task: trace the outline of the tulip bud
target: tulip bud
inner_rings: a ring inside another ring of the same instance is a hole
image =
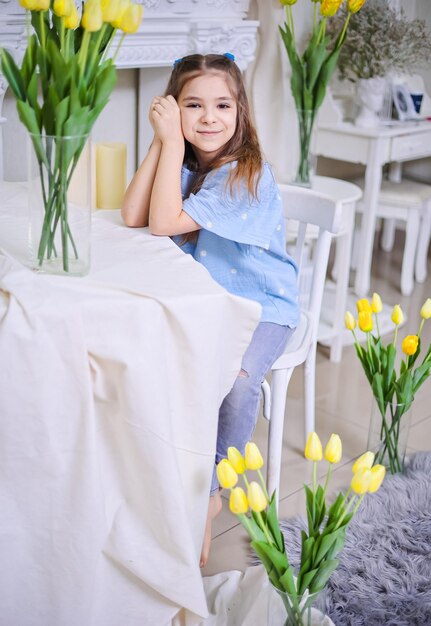
[[[84,4],[82,17],[81,24],[84,29],[89,32],[96,32],[101,29],[103,24],[101,4],[100,0],[86,0],[88,1]]]
[[[248,442],[245,447],[245,461],[246,469],[254,470],[258,470],[263,467],[264,462],[261,454],[256,444],[252,442]]]
[[[119,28],[125,33],[130,34],[136,33],[142,20],[143,10],[143,6],[136,4],[129,4],[122,16],[120,26]]]
[[[237,448],[233,447],[228,447],[228,459],[230,463],[233,468],[238,474],[242,474],[246,471],[246,467],[244,458]]]
[[[77,28],[80,20],[78,12],[75,5],[73,3],[73,7],[71,15],[65,18],[64,22],[65,28],[73,30]]]
[[[325,448],[324,455],[325,460],[332,464],[337,463],[341,460],[342,452],[342,445],[340,437],[336,434],[332,434]]]
[[[377,293],[373,293],[371,304],[371,308],[373,313],[380,313],[382,310],[383,306],[382,301],[380,297]]]
[[[370,469],[363,467],[356,472],[353,477],[351,481],[351,488],[356,494],[361,495],[365,494],[368,490],[372,477],[372,473]]]
[[[38,11],[45,11],[49,9],[50,5],[50,0],[36,0],[35,7],[34,11],[35,10]]]
[[[231,488],[235,486],[238,480],[238,476],[234,469],[230,463],[227,459],[223,459],[217,464],[216,471],[217,477],[221,487],[226,488]]]
[[[367,451],[358,458],[352,467],[352,472],[355,474],[362,468],[370,469],[372,466],[374,461],[375,455],[372,451]]]
[[[267,500],[265,495],[260,485],[256,481],[251,481],[248,487],[247,494],[248,503],[252,511],[257,512],[261,512],[266,508],[267,504]]]
[[[247,497],[244,491],[241,487],[234,487],[231,491],[229,502],[229,507],[231,512],[237,515],[244,514],[248,511],[248,504]]]
[[[75,6],[72,0],[54,0],[53,6],[53,10],[55,14],[59,17],[68,17],[72,14],[73,8]]]
[[[308,438],[305,448],[304,455],[308,460],[315,461],[320,461],[322,458],[322,445],[318,436],[315,432],[311,432]]]
[[[407,335],[402,342],[402,349],[405,354],[409,356],[413,355],[416,353],[418,346],[418,336],[416,335]]]
[[[356,327],[356,321],[354,317],[350,311],[345,312],[345,326],[348,330],[353,331]]]
[[[370,469],[372,476],[370,483],[368,487],[368,492],[373,493],[377,491],[380,487],[384,479],[386,473],[386,469],[383,465],[377,464]]]
[[[357,309],[358,313],[363,312],[367,312],[371,313],[372,311],[371,306],[368,299],[364,298],[357,301]]]
[[[404,320],[404,316],[401,308],[400,305],[395,305],[393,308],[392,315],[391,313],[391,318],[395,325],[397,326],[403,323]]]
[[[357,13],[361,8],[365,2],[367,0],[347,0],[347,8],[348,12],[353,13]]]
[[[122,19],[123,16],[130,3],[130,0],[119,0],[117,8],[117,12],[114,20],[111,21],[111,25],[115,28],[119,28],[121,27]]]
[[[429,319],[431,316],[431,298],[428,298],[423,305],[420,311],[420,315],[421,315],[423,319]]]
[[[105,23],[110,23],[114,21],[118,13],[119,7],[119,0],[101,0],[102,14],[102,18]]]
[[[320,11],[321,15],[325,17],[330,17],[335,15],[339,9],[344,0],[321,0]]]
[[[373,328],[373,323],[372,314],[373,313],[369,312],[362,311],[358,313],[358,325],[360,329],[364,332],[371,332]]]

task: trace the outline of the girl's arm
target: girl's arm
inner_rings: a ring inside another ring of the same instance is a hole
[[[132,227],[139,227],[148,226],[151,193],[158,164],[161,151],[161,143],[159,139],[155,137],[144,160],[135,174],[126,191],[121,208],[121,215],[126,225]]]
[[[149,215],[149,227],[152,234],[169,236],[191,232],[201,228],[182,208],[181,181],[181,169],[183,161],[185,145],[181,127],[180,110],[174,98],[170,96],[154,98],[150,112],[150,120],[155,131],[155,135],[162,143],[151,192]]]

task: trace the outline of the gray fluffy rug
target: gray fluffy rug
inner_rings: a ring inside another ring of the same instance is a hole
[[[431,626],[431,453],[418,453],[410,458],[405,475],[387,476],[382,487],[377,493],[366,496],[359,510],[347,529],[345,546],[340,556],[340,564],[328,583],[326,602],[326,612],[337,626]],[[300,545],[299,528],[305,528],[305,522],[301,517],[281,522],[288,554],[293,566],[298,564]]]

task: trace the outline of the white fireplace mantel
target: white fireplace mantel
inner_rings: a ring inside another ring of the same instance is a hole
[[[175,59],[193,53],[234,53],[236,62],[241,70],[245,70],[248,64],[253,60],[256,48],[258,22],[247,19],[249,0],[140,0],[144,8],[143,20],[138,32],[133,35],[127,35],[116,59],[117,68],[138,68],[145,71],[146,68],[166,68],[171,67]],[[9,50],[19,64],[26,49],[25,12],[16,0],[0,0],[0,46]],[[0,72],[0,134],[2,123],[6,121],[2,116],[3,100],[7,84]],[[138,90],[142,93],[143,72],[140,70]],[[1,150],[0,148],[0,180],[2,175]],[[141,136],[140,143],[146,143],[146,138]],[[113,42],[112,54],[117,48]],[[138,134],[140,124],[138,119]]]

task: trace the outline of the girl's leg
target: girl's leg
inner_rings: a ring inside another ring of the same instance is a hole
[[[261,385],[265,376],[273,364],[283,352],[288,341],[295,330],[286,326],[265,322],[261,322],[256,329],[243,358],[241,370],[230,392],[224,399],[219,412],[219,418],[217,439],[216,464],[227,455],[228,446],[234,446],[243,454],[245,445],[250,440],[255,428],[258,416],[261,397]],[[214,471],[210,494],[216,493],[219,487],[216,475]]]
[[[261,396],[261,384],[266,374],[270,369],[272,365],[283,352],[288,341],[295,330],[288,327],[266,322],[261,322],[256,329],[252,338],[251,342],[244,355],[241,370],[231,390],[222,403],[219,413],[216,459],[216,464],[227,455],[228,446],[234,446],[244,453],[245,444],[251,439],[257,421]],[[205,534],[200,563],[201,567],[205,565],[208,559],[211,540],[211,529],[212,521],[221,509],[220,488],[214,468]]]

